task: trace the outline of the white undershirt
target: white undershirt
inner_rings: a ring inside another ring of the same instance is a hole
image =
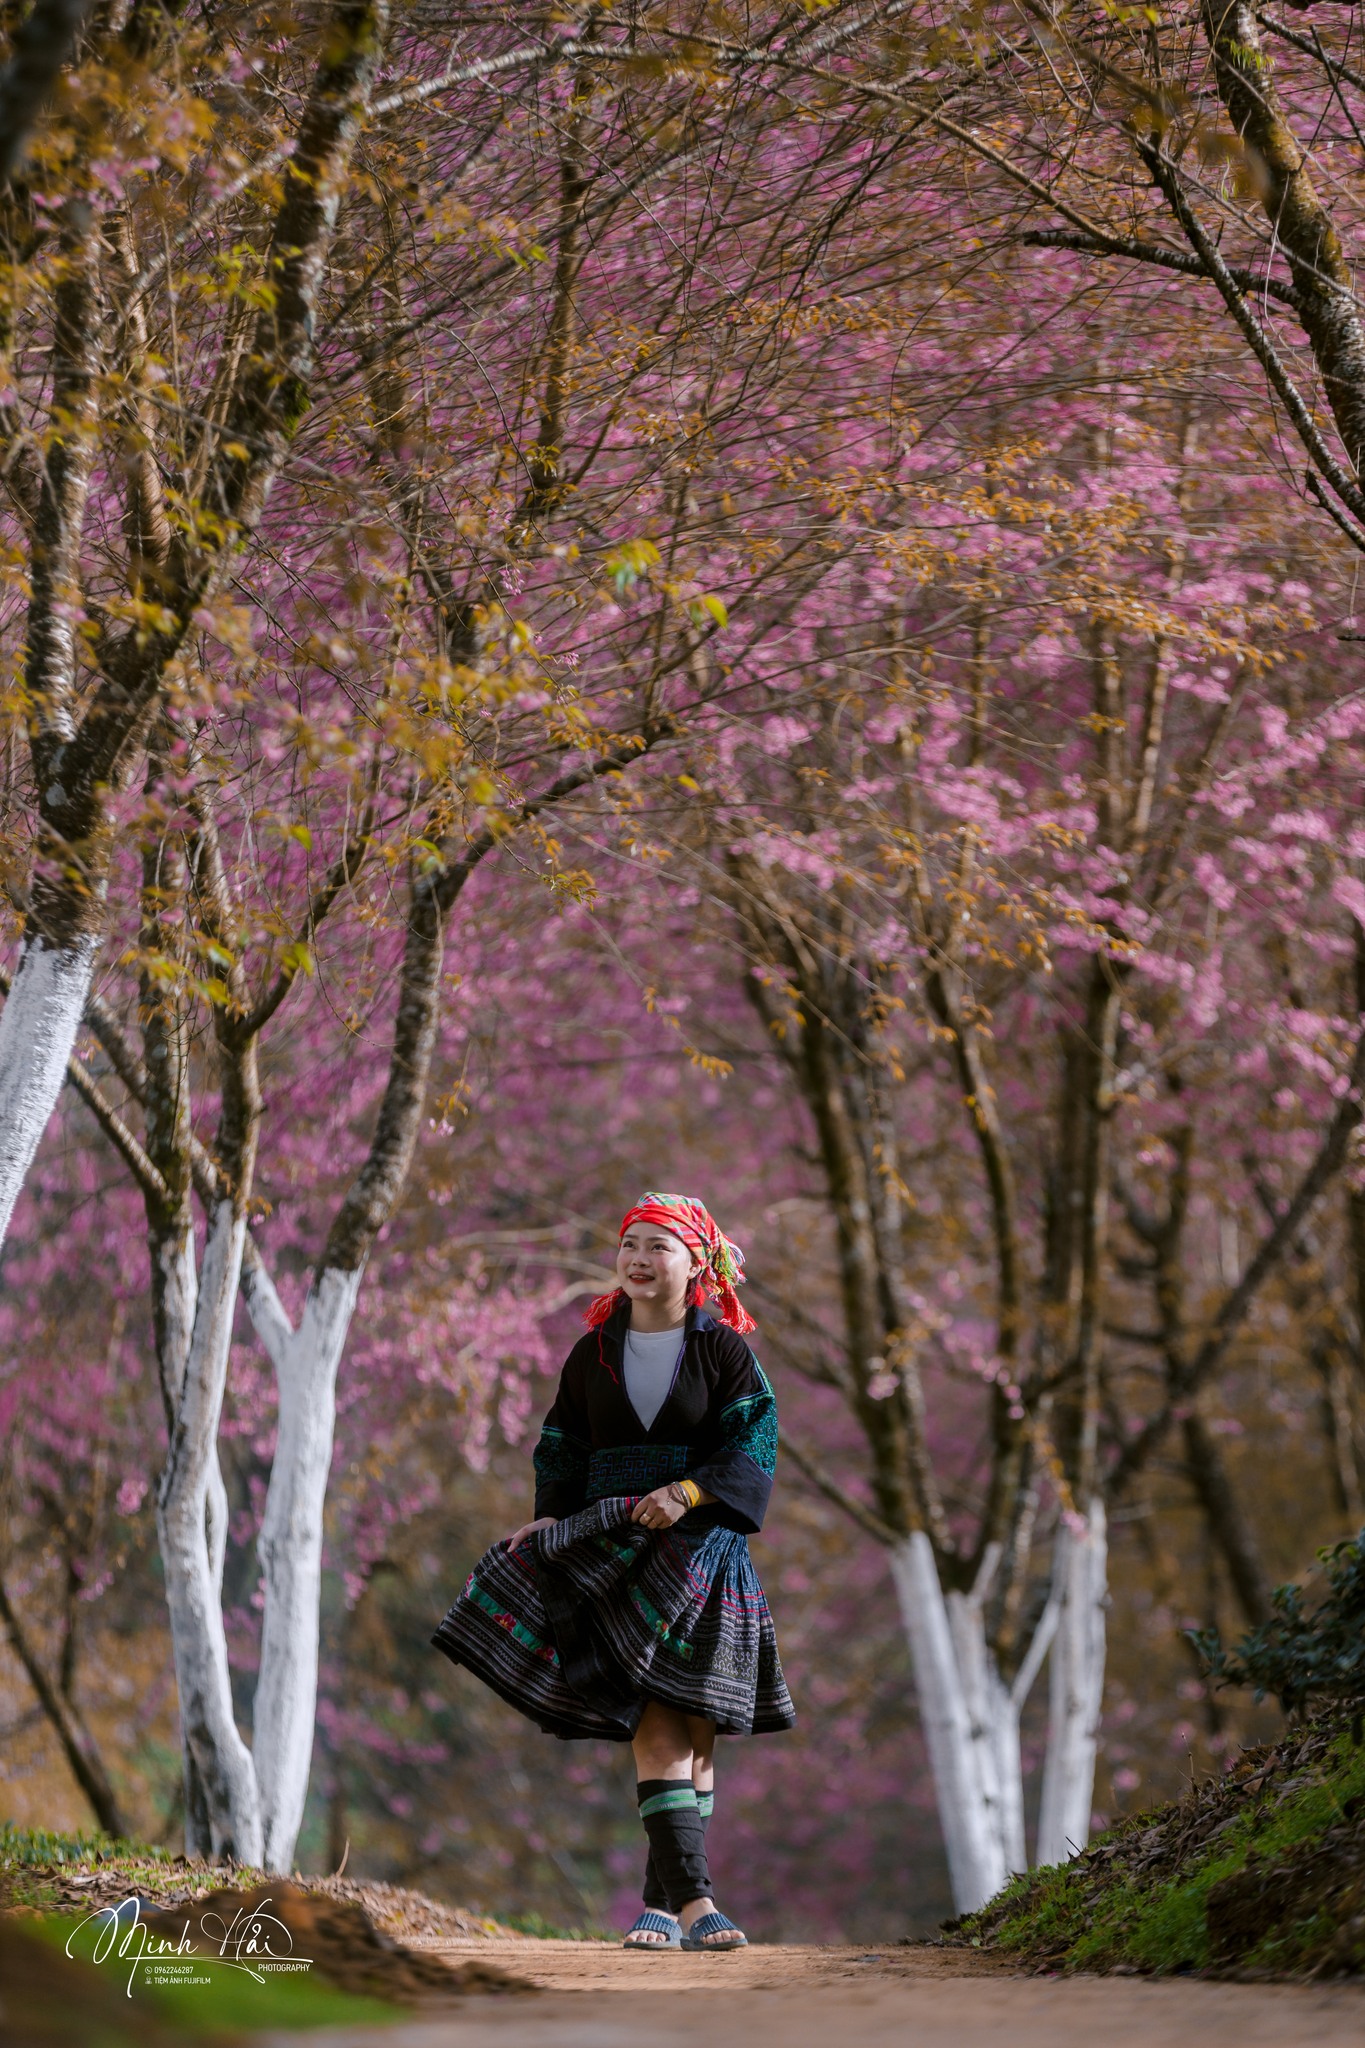
[[[638,1332],[628,1327],[624,1339],[623,1368],[625,1393],[645,1430],[651,1428],[671,1388],[683,1341],[683,1326],[659,1332]]]

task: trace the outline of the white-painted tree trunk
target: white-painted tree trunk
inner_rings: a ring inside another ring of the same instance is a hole
[[[1019,1712],[998,1670],[987,1643],[984,1620],[984,1600],[999,1559],[998,1545],[987,1552],[982,1574],[970,1595],[950,1591],[945,1603],[971,1739],[974,1765],[992,1848],[993,1890],[1026,1867]]]
[[[942,1590],[930,1538],[920,1530],[891,1549],[889,1557],[910,1652],[957,1912],[977,1911],[1027,1864],[1020,1726],[1021,1711],[1046,1656],[1052,1650],[1052,1709],[1037,1862],[1065,1859],[1043,1853],[1057,1839],[1084,1846],[1088,1831],[1104,1667],[1104,1517],[1097,1503],[1083,1537],[1063,1525],[1058,1534],[1051,1595],[1013,1682],[1005,1683],[985,1635],[985,1604],[1001,1554],[990,1546],[970,1594]]]
[[[1036,1861],[1040,1866],[1066,1862],[1085,1846],[1089,1835],[1105,1666],[1107,1583],[1107,1531],[1104,1507],[1098,1499],[1091,1503],[1083,1531],[1064,1524],[1058,1530],[1054,1560],[1054,1594],[1058,1601],[1057,1634],[1052,1648],[1049,1735],[1045,1760]]]
[[[230,1201],[220,1201],[211,1211],[185,1366],[175,1408],[169,1453],[158,1494],[157,1517],[184,1743],[204,1806],[211,1856],[260,1865],[263,1845],[260,1801],[253,1759],[236,1726],[221,1608],[221,1578],[228,1509],[217,1456],[217,1440],[245,1232],[245,1219],[234,1215]]]
[[[156,1248],[160,1271],[161,1351],[158,1361],[170,1427],[179,1411],[193,1343],[198,1294],[194,1233],[192,1226],[186,1221],[173,1238],[169,1237]]]
[[[98,941],[91,936],[64,950],[50,949],[37,938],[25,941],[0,1018],[0,1243],[4,1242],[13,1209],[61,1091],[90,988]]]
[[[336,1377],[361,1285],[361,1274],[327,1270],[310,1290],[297,1331],[291,1327],[271,1280],[253,1251],[242,1273],[246,1228],[224,1201],[211,1211],[202,1273],[196,1281],[192,1234],[162,1247],[163,1373],[174,1421],[158,1516],[185,1750],[187,1848],[284,1873],[291,1868],[308,1789],[316,1715],[323,1525],[334,1433]],[[264,1609],[253,1749],[242,1740],[234,1714],[220,1597],[229,1508],[217,1454],[217,1437],[239,1283],[257,1332],[276,1369],[279,1399],[277,1440],[258,1545],[264,1584]]]
[[[361,1273],[325,1270],[310,1289],[297,1330],[291,1328],[265,1271],[254,1264],[244,1283],[253,1322],[276,1368],[279,1399],[278,1433],[258,1547],[263,1572],[265,1600],[260,1665],[255,1701],[255,1762],[261,1797],[265,1868],[274,1872],[291,1869],[308,1789],[315,1729],[324,1512],[334,1436],[336,1375],[360,1288]]]
[[[192,1235],[163,1247],[163,1372],[175,1421],[158,1514],[185,1749],[187,1848],[284,1873],[291,1869],[308,1790],[316,1715],[323,1524],[334,1434],[336,1377],[361,1285],[361,1273],[324,1272],[308,1295],[298,1330],[292,1329],[270,1278],[254,1252],[241,1273],[246,1231],[225,1201],[211,1212],[202,1276],[196,1281]],[[252,1749],[236,1729],[220,1597],[229,1508],[216,1449],[238,1282],[258,1334],[276,1370],[279,1398],[277,1440],[258,1545],[264,1584],[264,1611]]]
[[[957,1596],[958,1612],[951,1619],[928,1534],[917,1530],[890,1551],[890,1563],[911,1654],[917,1693],[957,1911],[967,1913],[982,1905],[1004,1885],[1010,1870],[1006,1847],[1007,1823],[999,1792],[1001,1747],[990,1721],[990,1709],[999,1702],[981,1679],[981,1662],[989,1656],[983,1641],[977,1658],[970,1611],[964,1596]],[[966,1675],[958,1645],[966,1644]]]
[[[193,1344],[198,1298],[194,1232],[188,1221],[179,1233],[162,1241],[155,1253],[160,1263],[160,1347],[158,1359],[173,1434],[175,1417],[180,1412]],[[203,1628],[222,1634],[221,1595],[229,1516],[228,1502],[215,1440],[209,1447],[205,1500],[205,1538],[209,1580]],[[203,1778],[188,1741],[182,1745],[187,1854],[208,1857],[212,1852],[211,1826]],[[221,1655],[226,1662],[225,1641]]]
[[[222,1635],[221,1598],[229,1514],[226,1490],[215,1444],[211,1458],[206,1503],[206,1543],[212,1604],[207,1609],[206,1627]],[[188,1742],[182,1745],[186,1854],[209,1858],[213,1849],[209,1806],[202,1775]],[[226,1663],[226,1644],[224,1639],[222,1657]]]

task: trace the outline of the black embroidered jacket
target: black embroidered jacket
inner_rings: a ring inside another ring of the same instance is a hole
[[[629,1303],[623,1303],[599,1329],[588,1332],[573,1348],[563,1368],[558,1392],[533,1455],[536,1474],[535,1515],[561,1518],[600,1498],[641,1495],[684,1475],[715,1496],[715,1503],[693,1510],[685,1518],[689,1527],[722,1526],[748,1535],[761,1529],[772,1485],[778,1438],[776,1404],[770,1383],[745,1340],[704,1308],[688,1309],[674,1382],[651,1427],[645,1431],[626,1394],[622,1366],[623,1341],[629,1318]]]

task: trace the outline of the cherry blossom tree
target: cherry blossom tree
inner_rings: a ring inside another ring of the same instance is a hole
[[[1358,715],[1349,680],[1353,311],[1330,239],[1351,224],[1345,182],[1324,202],[1293,153],[1295,124],[1353,83],[1322,39],[1251,23],[1290,52],[1281,100],[1208,11],[1189,15],[1224,125],[1154,79],[1167,30],[1010,8],[959,26],[896,5],[845,5],[737,24],[712,9],[461,20],[340,7],[299,19],[96,14],[8,193],[7,634],[24,668],[6,702],[3,856],[18,959],[0,1027],[0,1211],[18,1372],[61,1318],[59,1257],[95,1226],[147,1285],[113,1367],[83,1341],[80,1390],[24,1409],[35,1448],[15,1482],[39,1553],[45,1446],[142,1354],[155,1361],[165,1465],[154,1498],[184,1736],[186,1840],[196,1851],[292,1866],[314,1751],[325,1556],[342,1575],[359,1637],[437,1487],[428,1438],[444,1419],[473,1466],[526,1430],[551,1342],[611,1247],[601,1217],[661,1173],[635,1080],[679,1159],[718,1173],[772,1255],[755,1287],[769,1360],[802,1385],[788,1451],[808,1487],[890,1562],[959,1905],[977,1904],[1026,1861],[1024,1700],[1050,1657],[1051,1717],[1035,1855],[1055,1861],[1086,1839],[1103,1696],[1109,1514],[1149,1507],[1172,1462],[1242,1611],[1263,1609],[1269,1569],[1220,1432],[1247,1347],[1310,1331],[1342,1506],[1360,1499],[1361,1288]],[[24,1553],[7,1623],[74,1770],[108,1820],[61,1633],[31,1626],[46,1579]],[[1316,469],[1309,507],[1246,422],[1268,420],[1262,377]],[[327,1771],[357,1729],[326,1700]],[[146,1402],[125,1420],[152,1463]],[[1330,429],[1301,394],[1320,373]],[[1074,149],[1071,93],[1095,117]]]
[[[816,507],[810,531],[781,547],[782,586],[752,529],[736,531],[730,485],[751,476],[770,525],[782,518],[786,447],[755,473],[739,398],[773,345],[774,316],[738,317],[790,264],[800,268],[864,173],[836,138],[788,153],[757,102],[772,172],[806,193],[778,244],[743,262],[720,215],[702,207],[684,237],[624,203],[620,169],[639,160],[688,213],[672,142],[654,147],[641,94],[601,82],[582,50],[548,132],[533,101],[521,145],[472,163],[438,123],[414,248],[391,184],[411,161],[407,130],[378,134],[368,159],[385,190],[328,203],[329,272],[310,256],[307,326],[332,336],[330,407],[300,444],[317,468],[260,496],[242,533],[262,551],[249,603],[210,617],[197,583],[198,661],[150,694],[141,805],[122,814],[140,843],[137,920],[116,978],[84,1005],[104,1072],[77,1060],[74,1082],[139,1184],[146,1205],[155,1341],[170,1447],[157,1507],[186,1744],[186,1815],[194,1847],[287,1868],[302,1813],[312,1736],[320,1556],[338,1365],[369,1253],[402,1196],[438,1036],[447,929],[471,874],[520,832],[533,840],[557,890],[587,886],[560,865],[546,823],[566,800],[595,786],[608,819],[623,802],[607,785],[662,748],[676,773],[689,713],[724,685],[712,646],[734,617],[755,640],[827,574],[831,521]],[[266,1036],[286,1029],[335,919],[350,920],[331,965],[334,979],[393,988],[392,1025],[366,1146],[321,1240],[297,1328],[286,1315],[259,1244],[247,1238],[261,1134]],[[215,1451],[239,1281],[278,1378],[280,1419],[260,1538],[265,1602],[252,1751],[237,1730],[220,1606],[226,1507]],[[488,297],[457,339],[500,378],[493,395],[455,381],[435,308],[481,289]],[[555,207],[543,290],[502,247],[528,233],[547,194]],[[635,338],[685,291],[692,307],[677,336],[656,351]],[[692,143],[723,165],[737,119],[725,103]],[[158,467],[142,465],[147,533],[171,530]],[[780,376],[764,403],[785,438],[801,433]],[[205,350],[223,342],[211,300],[197,324]],[[144,540],[132,574],[172,576]],[[507,421],[524,415],[518,463],[507,472]],[[375,103],[376,117],[423,98],[422,85]],[[282,718],[264,707],[302,688],[306,698]],[[487,261],[482,223],[497,217],[499,253]],[[252,608],[271,619],[260,648],[252,647]],[[571,485],[558,465],[568,444],[580,450]],[[329,74],[314,90],[333,109],[340,89]],[[22,967],[6,1015],[22,1021]],[[359,508],[335,526],[340,491]],[[251,264],[234,292],[258,295]],[[244,363],[261,357],[243,326]],[[263,822],[284,844],[262,850]],[[455,547],[437,515],[454,512]]]

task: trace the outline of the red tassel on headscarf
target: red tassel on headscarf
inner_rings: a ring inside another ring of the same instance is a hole
[[[584,1313],[584,1320],[590,1328],[599,1328],[607,1321],[618,1306],[627,1299],[623,1289],[618,1288],[610,1292],[593,1298]]]
[[[707,1288],[715,1298],[720,1320],[743,1336],[757,1327],[740,1303],[735,1289],[743,1280],[743,1254],[739,1247],[725,1237],[703,1203],[693,1198],[670,1193],[647,1192],[622,1220],[619,1237],[635,1222],[653,1223],[675,1235],[690,1249],[703,1255],[703,1268],[687,1299],[703,1299]],[[628,1297],[620,1287],[593,1299],[584,1315],[589,1327],[599,1328]]]

